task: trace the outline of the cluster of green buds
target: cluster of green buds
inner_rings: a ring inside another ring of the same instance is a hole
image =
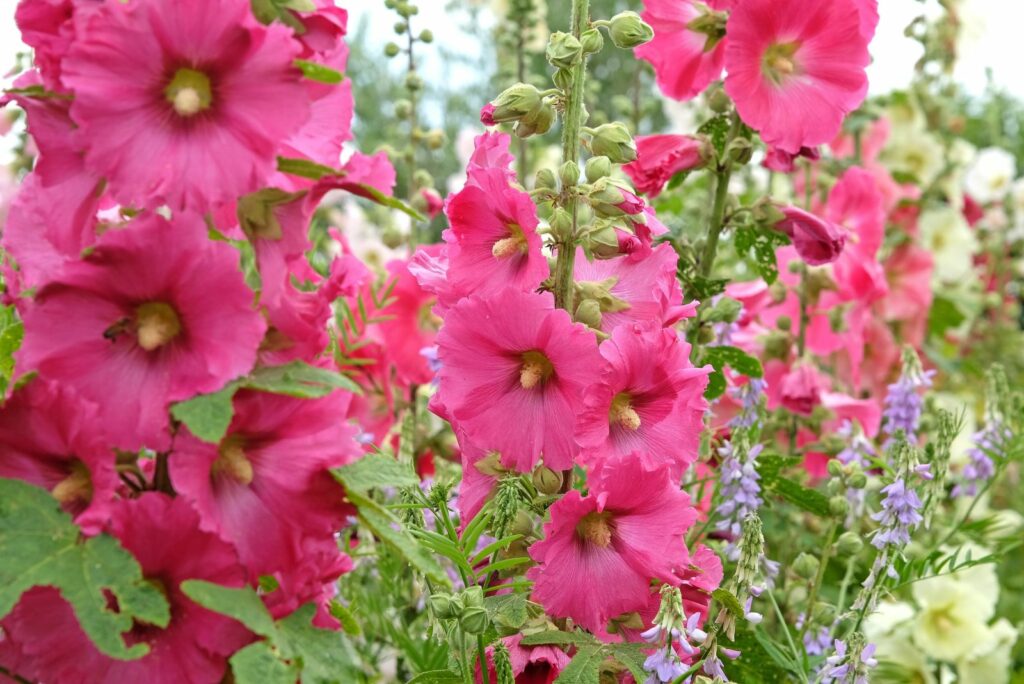
[[[829,510],[832,515],[838,518],[844,517],[850,512],[850,502],[846,492],[850,490],[863,490],[867,484],[867,477],[862,465],[856,461],[844,464],[834,458],[828,462],[827,470],[831,477],[826,486],[829,497]]]
[[[484,605],[484,596],[482,587],[475,585],[455,594],[440,592],[431,594],[429,602],[432,613],[439,620],[446,621],[455,620],[464,633],[476,635],[484,633],[490,625],[490,620]]]
[[[606,30],[611,41],[619,49],[632,49],[648,42],[654,38],[654,30],[634,11],[625,11],[616,15],[609,20],[599,20],[591,23],[596,28],[601,28]]]
[[[612,294],[611,290],[618,282],[618,277],[613,277],[600,281],[578,281],[574,283],[574,300],[576,309],[574,313],[574,319],[588,326],[598,332],[600,337],[605,336],[600,330],[604,314],[620,312],[630,308],[628,303]]]
[[[533,85],[525,83],[517,83],[503,91],[497,98],[484,107],[481,113],[481,121],[486,125],[494,125],[504,123],[515,123],[514,132],[520,139],[543,134],[549,131],[556,119],[555,109],[557,90],[541,91]]]

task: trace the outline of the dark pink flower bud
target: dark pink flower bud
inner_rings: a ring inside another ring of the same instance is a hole
[[[816,161],[820,159],[820,149],[816,147],[807,147],[803,147],[795,154],[790,153],[777,147],[770,147],[767,151],[765,159],[762,165],[769,170],[782,173],[792,173],[795,168],[795,163],[796,159],[802,157],[812,161]]]
[[[423,188],[420,192],[422,198],[425,204],[425,212],[429,218],[433,218],[439,214],[442,210],[444,205],[443,200],[436,190],[429,188]]]
[[[495,110],[495,106],[489,102],[480,110],[480,122],[486,126],[492,126],[496,125],[493,115]]]
[[[775,224],[775,229],[785,233],[791,240],[801,258],[808,264],[817,266],[834,262],[843,251],[846,240],[846,233],[841,227],[804,210],[791,206],[779,207],[785,218]]]
[[[828,389],[826,381],[820,373],[810,364],[802,363],[797,365],[783,376],[780,387],[782,405],[789,410],[802,415],[810,415],[815,407],[821,403],[821,394]]]
[[[638,192],[656,197],[672,177],[677,173],[698,168],[706,162],[706,143],[699,138],[683,135],[654,135],[636,137],[637,159],[623,167],[637,188]]]

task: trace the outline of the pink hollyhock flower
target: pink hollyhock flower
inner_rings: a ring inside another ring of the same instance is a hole
[[[580,446],[582,461],[592,466],[606,459],[638,452],[654,463],[667,466],[674,481],[678,481],[687,468],[696,458],[707,404],[703,397],[711,367],[695,368],[690,361],[690,345],[683,341],[676,331],[649,323],[618,326],[599,348],[603,359],[599,377],[584,392],[584,410],[577,415],[576,439]]]
[[[424,207],[424,211],[428,218],[433,218],[440,214],[444,207],[444,203],[443,199],[437,191],[431,188],[424,188],[420,190],[419,195]]]
[[[619,325],[634,322],[657,321],[664,326],[669,326],[681,320],[695,315],[697,303],[682,304],[683,295],[676,275],[678,257],[670,244],[659,244],[647,259],[633,260],[626,257],[588,261],[583,250],[578,249],[575,263],[575,280],[579,293],[577,300],[592,294],[596,297],[603,296],[596,290],[606,288],[613,301],[600,300],[602,313],[601,330],[609,334]]]
[[[631,179],[639,192],[655,198],[676,173],[692,170],[703,166],[707,159],[707,143],[698,138],[685,135],[652,135],[650,136],[638,136],[635,140],[637,147],[637,159],[623,166],[623,170]]]
[[[89,18],[62,63],[64,84],[75,94],[70,113],[80,129],[88,167],[108,179],[113,195],[126,205],[165,205],[202,212],[221,202],[259,189],[274,170],[279,143],[297,131],[310,115],[310,97],[293,62],[302,48],[282,24],[263,26],[252,17],[249,4],[238,0],[153,0],[133,3],[106,3]],[[110,144],[114,140],[128,141],[124,144]]]
[[[872,168],[878,157],[888,140],[891,132],[891,121],[886,117],[882,116],[871,123],[861,135],[860,146],[860,160],[866,165]],[[829,145],[835,157],[842,159],[855,157],[857,144],[853,135],[841,131]]]
[[[437,339],[440,365],[438,395],[456,428],[465,432],[467,438],[482,448],[500,452],[504,465],[525,473],[533,468],[541,454],[547,467],[560,471],[571,467],[577,448],[572,436],[575,417],[583,407],[582,393],[599,362],[594,335],[583,326],[573,323],[566,310],[555,309],[551,294],[533,294],[510,288],[497,293],[469,296],[449,311]]]
[[[654,29],[654,39],[634,49],[636,56],[652,64],[656,73],[658,86],[667,96],[679,100],[690,100],[721,76],[725,55],[725,41],[716,42],[709,37],[708,33],[697,30],[693,24],[697,20],[710,18],[697,0],[644,0],[644,10],[640,16]],[[714,9],[723,9],[724,1],[708,2]]]
[[[497,478],[488,468],[489,463],[483,463],[491,453],[476,446],[463,435],[459,434],[460,457],[462,468],[462,477],[459,487],[459,493],[457,503],[461,528],[469,523],[480,511],[493,494],[497,484]]]
[[[25,669],[40,680],[74,684],[93,684],[97,682],[147,682],[153,684],[178,684],[182,682],[220,682],[228,668],[227,658],[255,637],[239,622],[196,605],[179,589],[182,580],[199,579],[230,587],[244,586],[245,574],[230,546],[208,533],[198,530],[196,515],[182,498],[172,499],[160,493],[146,493],[139,500],[122,501],[113,510],[112,533],[140,563],[144,576],[161,588],[169,603],[171,620],[165,629],[138,622],[124,639],[128,645],[146,643],[151,651],[141,659],[128,661],[115,660],[99,652],[81,629],[69,604],[52,588],[35,588],[25,594],[3,623],[6,635],[20,652]]]
[[[510,153],[511,136],[495,131],[489,131],[474,138],[474,148],[467,165],[467,172],[477,168],[494,168],[502,170],[510,181],[514,181],[516,176],[511,168],[516,158]]]
[[[884,232],[885,214],[883,199],[873,174],[859,167],[850,167],[840,178],[830,192],[824,216],[828,221],[846,228],[849,232],[848,247],[855,247],[866,254],[875,255],[881,246]]]
[[[816,147],[802,147],[795,153],[791,153],[776,147],[769,147],[766,153],[765,159],[762,165],[766,168],[770,170],[782,173],[792,173],[795,168],[795,162],[797,158],[804,158],[812,162],[820,160],[820,150]]]
[[[815,407],[821,405],[822,393],[829,389],[829,384],[826,378],[810,363],[797,363],[790,371],[783,375],[779,384],[779,396],[781,405],[789,410],[802,415],[810,415]]]
[[[68,386],[96,404],[113,445],[132,452],[143,446],[164,451],[170,444],[168,404],[220,389],[226,382],[250,371],[266,326],[253,305],[254,296],[238,268],[238,253],[232,246],[208,240],[202,219],[187,215],[177,216],[173,224],[156,215],[145,215],[123,229],[107,231],[84,260],[70,263],[37,293],[24,312],[25,338],[16,358],[20,372],[38,371],[42,377]]]
[[[502,169],[472,169],[469,184],[461,191],[448,199],[447,213],[452,228],[444,235],[448,244],[449,278],[455,291],[465,296],[471,293],[491,293],[510,286],[529,291],[535,290],[549,274],[549,267],[541,251],[541,237],[536,230],[538,223],[535,205],[528,194],[511,186]]]
[[[867,92],[866,67],[870,59],[867,47],[874,32],[862,33],[861,0],[838,0],[811,4],[803,0],[744,0],[731,11],[727,26],[728,44],[725,49],[726,91],[733,99],[744,122],[759,131],[765,143],[795,155],[801,148],[829,143],[839,131],[844,117],[859,106]]]
[[[302,539],[298,563],[284,572],[279,572],[272,574],[279,587],[263,597],[270,613],[277,619],[288,616],[304,604],[314,602],[318,608],[312,622],[319,628],[338,630],[342,625],[330,612],[330,603],[338,595],[338,578],[354,569],[353,560],[338,548],[338,542],[332,534],[318,537],[306,537]]]
[[[371,335],[379,338],[397,372],[397,380],[405,385],[430,383],[435,374],[422,354],[423,349],[434,345],[436,334],[441,322],[431,311],[436,298],[420,286],[410,271],[408,262],[403,260],[393,260],[386,265],[389,282],[395,283],[390,293],[393,301],[380,311],[382,320],[371,327]]]
[[[95,405],[78,398],[71,389],[37,379],[18,390],[0,407],[0,477],[20,479],[50,491],[61,505],[88,534],[97,533],[109,518],[110,510],[119,481],[115,472],[114,453],[108,446]]]
[[[589,631],[602,632],[609,619],[625,612],[640,610],[648,604],[650,580],[676,581],[674,569],[687,565],[689,555],[682,537],[697,518],[687,494],[680,490],[666,468],[649,464],[638,454],[627,457],[614,457],[605,462],[588,477],[589,493],[584,497],[576,490],[570,491],[550,508],[550,521],[544,525],[544,539],[533,544],[528,551],[538,565],[528,570],[527,577],[534,581],[533,599],[542,604],[550,616],[571,618]]]
[[[564,651],[552,645],[525,646],[521,644],[524,634],[515,634],[501,639],[508,650],[512,673],[516,684],[552,684],[561,672],[570,662],[570,658]],[[490,682],[498,682],[497,674],[493,660],[494,647],[489,647],[486,652]],[[479,661],[477,665],[475,681],[479,684],[483,682]]]
[[[217,445],[201,441],[183,429],[176,440],[175,451],[169,461],[171,478],[176,490],[194,505],[200,516],[200,526],[234,545],[243,563],[255,573],[263,574],[290,568],[299,563],[304,535],[329,535],[342,527],[349,508],[343,503],[344,491],[328,470],[356,460],[362,454],[354,440],[355,430],[343,420],[352,396],[341,390],[319,399],[306,399],[244,390],[235,395],[233,419],[224,438]]]
[[[775,225],[775,229],[784,233],[789,237],[800,256],[806,263],[817,266],[833,262],[841,255],[846,242],[846,235],[842,228],[813,214],[793,206],[780,207],[784,218]]]

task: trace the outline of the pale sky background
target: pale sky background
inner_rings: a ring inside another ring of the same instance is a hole
[[[1019,67],[1021,48],[1021,28],[1024,24],[1024,3],[1017,0],[964,0],[962,12],[967,29],[956,77],[973,93],[980,93],[986,85],[986,69],[992,69],[996,84],[1024,99],[1024,70]],[[871,48],[874,60],[869,72],[872,94],[884,93],[907,84],[920,51],[916,43],[902,36],[904,27],[922,11],[923,5],[915,0],[880,0],[881,22]],[[458,24],[445,9],[448,0],[419,0],[420,13],[415,20],[415,27],[432,29],[439,43],[447,38],[462,49],[473,49],[472,41],[467,41],[454,26]],[[339,5],[350,8],[352,27],[365,17],[370,23],[370,36],[381,45],[395,37],[392,30],[396,15],[384,8],[382,0],[339,0]],[[14,55],[23,48],[12,16],[18,0],[0,0],[0,86],[8,82],[3,76],[14,65]],[[425,78],[430,79],[432,71],[441,71],[428,60],[422,67]],[[0,148],[0,163],[4,162],[4,151]]]

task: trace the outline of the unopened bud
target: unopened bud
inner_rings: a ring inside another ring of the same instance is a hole
[[[410,101],[401,98],[394,103],[394,108],[395,116],[400,119],[404,119],[410,116],[412,109],[412,105]]]
[[[546,51],[546,57],[549,63],[559,69],[570,69],[580,62],[582,58],[583,50],[580,40],[571,34],[563,32],[553,32],[550,37]]]
[[[611,162],[624,164],[637,160],[637,151],[635,143],[625,125],[619,122],[613,122],[599,126],[594,130],[591,145],[592,152],[598,156],[606,156]]]
[[[709,108],[716,113],[724,113],[728,111],[732,104],[731,98],[727,95],[721,87],[715,87],[710,93],[707,98]]]
[[[827,470],[829,474],[833,477],[839,477],[843,475],[843,464],[837,460],[832,459],[828,462],[827,466]]]
[[[843,495],[837,495],[829,498],[829,509],[832,515],[839,517],[840,516],[845,516],[849,511],[849,502]]]
[[[385,45],[384,51],[386,56],[390,58],[397,56],[400,52],[400,48],[395,42],[390,42]]]
[[[604,43],[603,37],[597,28],[585,30],[581,35],[580,40],[582,48],[584,54],[590,55],[599,52],[603,49]]]
[[[585,167],[585,174],[588,181],[593,183],[602,178],[610,176],[612,171],[612,167],[611,162],[607,156],[595,156],[587,160]]]
[[[469,634],[481,634],[485,632],[490,623],[486,610],[482,607],[471,607],[464,610],[459,618],[459,624],[463,631]]]
[[[811,579],[815,577],[818,571],[820,564],[818,558],[808,553],[804,552],[797,556],[793,564],[794,572],[799,576],[805,579]]]
[[[654,36],[654,30],[634,11],[625,11],[614,16],[610,22],[609,34],[612,41],[615,46],[622,49],[632,49],[650,41]]]
[[[563,186],[574,186],[579,182],[580,176],[580,170],[578,164],[571,160],[564,163],[559,170],[559,177]]]
[[[563,481],[562,474],[545,466],[541,465],[535,469],[532,476],[532,480],[535,488],[543,494],[550,495],[556,494],[560,491]]]
[[[535,135],[542,135],[551,129],[556,117],[556,113],[553,106],[550,102],[543,100],[539,106],[519,119],[515,129],[516,137],[525,138]]]
[[[426,44],[432,43],[434,38],[433,33],[428,29],[423,29],[418,36],[418,40]]]
[[[413,184],[417,189],[428,188],[432,188],[435,184],[433,176],[429,172],[424,169],[417,169],[414,174],[413,179]]]
[[[393,226],[386,226],[381,233],[381,239],[384,245],[391,249],[394,249],[400,246],[404,243],[405,239],[400,230]]]
[[[859,535],[851,531],[847,531],[840,535],[837,541],[837,550],[840,555],[847,556],[851,556],[857,554],[863,549],[864,545],[863,541]]]
[[[812,612],[813,619],[817,624],[830,625],[833,623],[836,615],[836,607],[826,602],[820,601],[815,603]]]
[[[416,72],[411,72],[406,75],[405,84],[406,89],[414,92],[422,90],[424,83],[422,78]]]
[[[789,316],[781,315],[776,320],[776,326],[780,331],[787,332],[792,329],[792,321]]]
[[[431,150],[439,150],[444,146],[446,137],[444,132],[439,129],[432,129],[427,134],[425,140],[427,148]]]
[[[573,228],[571,215],[562,208],[559,208],[553,211],[550,220],[550,224],[552,233],[558,242],[566,243],[574,238],[573,234]]]
[[[553,81],[556,87],[560,90],[567,92],[571,89],[573,79],[571,71],[566,69],[557,69],[553,76]]]
[[[492,120],[497,123],[517,121],[539,107],[542,99],[540,92],[536,87],[523,83],[517,83],[504,91],[491,103],[494,108],[491,114]]]
[[[576,309],[574,320],[587,326],[594,329],[599,329],[602,321],[602,314],[600,304],[595,300],[591,299],[587,299],[580,302]]]
[[[535,180],[535,188],[540,189],[548,189],[557,191],[558,185],[554,172],[547,168],[543,168],[537,172]]]
[[[862,472],[856,472],[849,477],[848,482],[849,487],[853,489],[863,489],[867,484],[867,476]]]
[[[533,521],[530,515],[525,510],[519,509],[513,522],[509,528],[509,532],[513,534],[519,534],[526,537],[532,534],[534,530]]]
[[[473,585],[464,590],[460,595],[462,603],[465,609],[473,607],[483,607],[484,603],[484,597],[482,588],[478,585]]]
[[[430,595],[429,599],[429,603],[432,613],[439,619],[449,619],[457,617],[457,609],[462,607],[457,605],[452,595],[445,593],[435,593]]]

